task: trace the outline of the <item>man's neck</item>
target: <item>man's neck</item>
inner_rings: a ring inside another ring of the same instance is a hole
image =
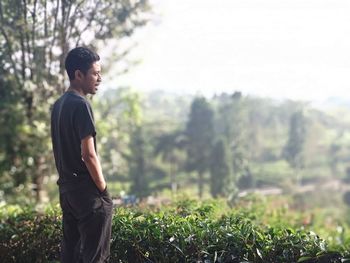
[[[71,85],[67,90],[68,92],[72,92],[77,94],[78,95],[85,97],[86,97],[84,93],[80,90],[82,89],[78,89],[74,87]]]

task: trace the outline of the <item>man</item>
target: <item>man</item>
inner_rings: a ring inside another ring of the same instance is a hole
[[[111,222],[113,204],[109,195],[96,150],[96,133],[92,110],[90,105],[86,98],[86,94],[95,94],[101,81],[101,69],[98,55],[89,49],[82,47],[78,47],[71,50],[66,57],[65,66],[70,82],[69,88],[54,104],[51,116],[51,133],[54,155],[59,177],[58,182],[60,197],[60,203],[63,215],[63,238],[61,244],[61,262],[66,263],[89,262],[107,262],[110,254]]]

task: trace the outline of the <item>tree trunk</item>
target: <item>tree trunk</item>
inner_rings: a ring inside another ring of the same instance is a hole
[[[175,170],[177,170],[173,168],[173,164],[171,161],[169,171],[170,176],[171,192],[173,198],[177,191],[177,184],[175,180]]]
[[[199,172],[198,175],[199,179],[198,177],[198,186],[199,188],[198,191],[199,189],[198,194],[200,199],[202,199],[203,195],[204,179],[204,174],[203,172]]]
[[[37,163],[36,161],[37,168],[34,175],[33,182],[35,186],[36,187],[34,189],[35,193],[36,204],[41,204],[45,202],[46,200],[47,194],[44,188],[44,177],[47,171],[46,159],[42,156],[39,156],[38,159]]]
[[[295,174],[296,182],[297,187],[301,187],[302,185],[302,177],[301,170],[299,168],[295,168],[294,170]]]

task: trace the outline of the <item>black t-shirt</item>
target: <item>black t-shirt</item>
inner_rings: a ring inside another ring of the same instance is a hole
[[[96,148],[96,139],[95,141],[96,132],[94,123],[94,119],[91,107],[88,101],[83,97],[73,92],[66,92],[54,103],[51,115],[51,133],[54,155],[59,178],[57,182],[61,193],[77,189],[83,183],[89,181],[93,182],[85,164],[82,159],[81,150],[81,140],[90,135],[94,137],[95,150]]]

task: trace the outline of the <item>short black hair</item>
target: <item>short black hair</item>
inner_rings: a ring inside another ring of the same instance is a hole
[[[77,47],[73,49],[67,54],[67,56],[65,62],[65,68],[67,72],[68,76],[70,80],[74,80],[75,76],[75,70],[79,70],[85,75],[90,68],[91,68],[93,63],[100,60],[100,58],[98,54],[91,50],[85,47]]]

